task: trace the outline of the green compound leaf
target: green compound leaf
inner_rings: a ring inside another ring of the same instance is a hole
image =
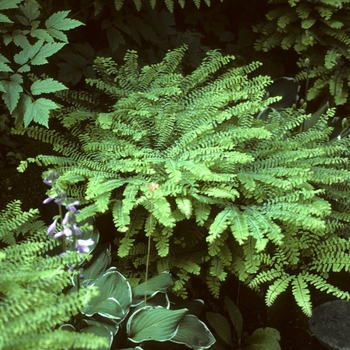
[[[47,43],[40,48],[40,50],[34,58],[32,59],[31,64],[34,65],[40,65],[48,63],[47,58],[51,56],[57,52],[64,46],[65,46],[65,43]]]
[[[3,88],[5,91],[2,96],[5,103],[11,114],[13,112],[18,103],[19,98],[20,94],[23,90],[22,86],[20,85],[23,83],[23,79],[21,75],[17,74],[13,74],[10,78],[10,81],[1,80]]]
[[[22,12],[27,18],[30,22],[38,18],[40,14],[39,8],[39,4],[35,1],[28,1],[22,6],[20,6]]]
[[[21,0],[1,0],[0,3],[0,10],[11,9],[19,7],[16,5],[23,1]]]
[[[13,70],[8,66],[8,62],[9,63],[11,62],[4,56],[0,54],[0,72],[13,72]]]
[[[29,61],[31,59],[38,53],[44,42],[42,40],[38,40],[34,45],[30,45],[24,48],[24,49],[14,56],[14,62],[20,65],[23,65]]]
[[[70,11],[60,11],[56,13],[55,13],[48,18],[45,23],[46,28],[54,28],[58,30],[69,30],[77,27],[81,25],[83,25],[83,23],[77,20],[66,18]]]
[[[2,14],[0,14],[0,23],[13,23],[13,21],[9,19],[6,15]]]
[[[47,78],[49,79],[39,80],[35,81],[31,86],[31,91],[33,95],[39,95],[43,93],[48,93],[55,92],[67,89],[63,84],[51,78]]]
[[[47,127],[48,127],[48,123],[49,115],[51,110],[59,108],[59,106],[54,102],[48,99],[44,98],[39,98],[39,99],[33,102],[32,101],[28,101],[24,116],[24,126],[27,127],[31,121],[34,121],[38,123]]]

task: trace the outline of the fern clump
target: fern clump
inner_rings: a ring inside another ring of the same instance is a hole
[[[350,5],[347,0],[337,1],[321,0],[316,3],[311,0],[285,0],[281,1],[269,1],[272,5],[266,16],[269,21],[254,26],[254,30],[261,35],[255,44],[257,50],[268,51],[276,47],[281,47],[286,50],[293,48],[300,56],[298,66],[303,70],[297,75],[297,79],[306,81],[307,100],[311,100],[325,94],[332,96],[332,100],[337,105],[345,104],[348,100],[348,81],[350,56],[349,52],[350,38],[348,29]]]
[[[115,240],[119,257],[132,259],[135,266],[145,264],[147,248],[143,236],[150,236],[153,243],[151,260],[159,271],[170,270],[176,273],[178,278],[172,289],[179,294],[185,293],[185,284],[191,274],[203,274],[212,293],[218,297],[221,283],[230,274],[235,274],[254,288],[265,282],[271,282],[287,274],[290,282],[311,275],[315,286],[318,278],[325,278],[328,271],[335,269],[337,256],[330,248],[323,247],[321,242],[332,239],[342,241],[338,231],[349,226],[350,214],[347,200],[349,193],[348,153],[349,143],[347,139],[328,140],[331,131],[327,126],[327,120],[335,113],[331,109],[308,129],[302,127],[310,117],[301,110],[292,109],[271,113],[265,122],[256,118],[257,113],[279,97],[264,99],[266,86],[272,81],[269,77],[261,76],[250,78],[249,74],[260,65],[257,61],[242,67],[227,68],[234,57],[222,55],[219,51],[210,51],[200,66],[190,74],[184,76],[178,68],[186,49],[182,47],[168,53],[161,63],[138,68],[136,52],[128,52],[123,65],[119,66],[108,58],[98,58],[94,66],[100,78],[88,80],[89,84],[106,93],[112,101],[108,111],[95,112],[94,107],[61,112],[61,121],[72,137],[35,127],[16,131],[53,144],[62,157],[41,155],[23,162],[19,167],[22,172],[30,161],[52,166],[59,175],[55,185],[86,205],[79,214],[80,220],[107,211],[111,212],[118,234]],[[300,290],[292,289],[298,303],[304,308],[306,301],[300,302]],[[329,259],[319,259],[326,255]]]

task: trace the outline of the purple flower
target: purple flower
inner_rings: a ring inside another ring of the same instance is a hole
[[[47,198],[43,201],[43,204],[46,204],[52,201],[54,198],[49,197]]]
[[[48,236],[49,235],[52,235],[54,232],[56,228],[57,222],[58,219],[55,219],[54,221],[49,227],[47,231]]]
[[[63,203],[63,199],[61,198],[57,199],[56,198],[55,203],[58,205],[62,205]]]
[[[74,201],[74,202],[66,206],[66,209],[70,211],[75,214],[78,214],[79,212],[75,207],[75,205],[79,205],[79,201]]]
[[[53,171],[49,171],[46,175],[45,179],[42,181],[46,184],[50,186],[54,185],[53,184],[53,181],[57,179],[58,177],[58,176],[57,172]]]
[[[82,235],[82,232],[81,231],[77,225],[77,224],[74,223],[73,226],[73,228],[76,234],[80,236]]]
[[[69,212],[67,212],[64,217],[62,221],[62,225],[65,226],[67,225],[69,218]]]
[[[59,238],[63,236],[64,236],[68,237],[72,235],[72,232],[70,228],[68,227],[64,227],[64,230],[59,232],[54,235],[54,238]]]
[[[75,248],[77,249],[78,253],[88,253],[90,249],[89,246],[95,243],[94,242],[92,239],[83,240],[79,239],[78,239],[76,243],[76,247]]]

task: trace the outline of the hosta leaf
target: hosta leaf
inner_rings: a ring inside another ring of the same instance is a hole
[[[138,285],[132,289],[133,298],[144,297],[145,292],[147,296],[153,296],[157,293],[162,292],[166,292],[168,289],[173,283],[172,277],[170,273],[166,272],[164,272],[152,278],[147,281],[147,284],[144,282]]]
[[[99,295],[91,299],[83,309],[83,313],[90,317],[96,313],[108,318],[121,322],[128,314],[131,302],[131,289],[129,284],[125,277],[113,268],[109,269],[92,284],[99,288]]]
[[[206,317],[210,325],[225,343],[229,345],[232,345],[230,325],[225,317],[218,313],[210,312],[206,312]],[[185,315],[188,316],[190,315]]]
[[[181,320],[175,336],[170,340],[173,342],[187,345],[187,347],[194,349],[206,349],[212,346],[216,341],[212,334],[206,325],[195,316],[193,315],[185,315]],[[229,329],[226,328],[227,333],[230,337]]]
[[[160,307],[152,307],[148,306],[135,311],[130,317],[127,323],[126,327],[129,340],[137,343],[148,340],[161,341],[171,340],[171,339],[176,333],[180,321],[188,311],[187,309],[171,310]]]

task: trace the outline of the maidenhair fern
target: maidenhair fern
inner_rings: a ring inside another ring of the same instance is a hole
[[[347,229],[350,223],[349,194],[349,139],[328,140],[331,130],[326,121],[333,116],[334,110],[330,109],[301,134],[301,127],[310,117],[302,110],[291,109],[270,113],[266,121],[258,120],[255,115],[279,97],[264,100],[265,88],[272,80],[262,75],[250,79],[249,74],[260,65],[256,61],[244,67],[232,67],[233,56],[223,56],[219,51],[210,51],[200,66],[190,74],[184,76],[178,68],[185,52],[184,46],[167,54],[161,63],[139,68],[135,51],[128,52],[123,65],[119,66],[108,58],[98,58],[94,66],[100,78],[88,80],[89,84],[105,92],[112,102],[109,111],[94,112],[95,107],[62,111],[60,118],[69,135],[34,127],[16,131],[52,144],[62,156],[39,156],[22,162],[19,168],[22,172],[30,162],[52,166],[59,175],[55,185],[86,205],[79,214],[81,219],[109,211],[118,232],[115,240],[120,258],[130,259],[136,267],[146,263],[147,248],[144,236],[151,236],[151,264],[160,271],[169,270],[178,275],[173,290],[179,294],[185,295],[185,284],[191,274],[202,275],[214,295],[219,296],[221,282],[233,273],[256,289],[263,282],[272,283],[266,298],[269,305],[290,283],[297,302],[308,315],[310,311],[308,284],[321,289],[320,278],[326,280],[325,271],[338,271],[348,265],[339,265],[338,259],[346,254],[347,246],[341,243],[337,252],[320,243],[324,241],[344,242],[339,232]],[[333,293],[337,288],[329,285],[328,292]],[[346,297],[347,293],[335,292],[337,296]]]
[[[311,100],[326,92],[333,97],[331,101],[338,105],[345,104],[348,99],[349,51],[350,39],[348,28],[350,5],[347,0],[337,1],[321,0],[316,3],[312,0],[303,0],[295,1],[291,0],[273,1],[268,2],[274,4],[266,16],[268,21],[255,26],[254,30],[261,35],[254,46],[258,50],[268,51],[276,47],[281,47],[286,50],[292,48],[301,55],[298,64],[302,71],[297,75],[297,79],[307,81],[307,99]]]

